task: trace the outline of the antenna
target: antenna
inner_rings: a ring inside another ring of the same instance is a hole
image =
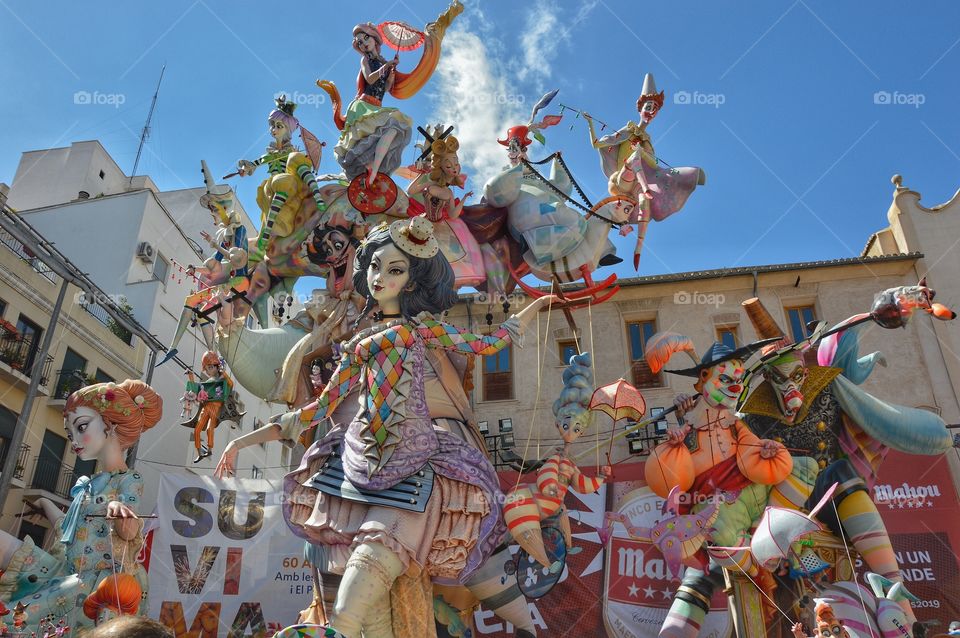
[[[144,145],[150,133],[150,126],[152,118],[157,101],[160,87],[165,69],[165,63],[162,67],[161,72],[144,127],[143,127],[137,152],[133,168],[130,177],[131,184],[136,173]]]

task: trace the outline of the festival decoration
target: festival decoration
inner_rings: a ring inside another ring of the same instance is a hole
[[[681,489],[675,486],[663,503],[661,513],[666,516],[655,523],[653,527],[639,527],[632,525],[628,517],[621,513],[606,512],[604,522],[606,538],[610,535],[609,527],[618,522],[623,525],[631,539],[654,544],[663,554],[672,578],[680,580],[681,565],[687,565],[699,569],[706,569],[707,565],[702,548],[709,534],[714,531],[713,525],[719,515],[721,502],[732,503],[736,495],[729,499],[722,493],[710,497],[710,505],[695,514],[681,515]]]
[[[829,332],[838,336],[818,356],[819,366],[808,366],[802,355],[825,331],[820,325],[808,337],[794,343],[778,326],[758,298],[750,299],[742,303],[759,337],[781,337],[780,342],[766,353],[756,368],[762,379],[740,409],[749,428],[758,435],[774,437],[795,451],[794,464],[808,468],[794,489],[814,504],[824,497],[835,482],[843,486],[820,512],[819,520],[859,552],[870,569],[896,583],[903,579],[882,520],[868,491],[887,447],[914,454],[936,455],[948,450],[954,442],[941,418],[931,412],[890,404],[859,390],[858,385],[868,378],[881,357],[878,352],[860,358],[858,332],[863,326],[848,320]],[[916,289],[882,293],[877,300],[878,317],[898,317],[887,324],[898,327],[925,299],[929,307],[929,291],[923,281]],[[911,624],[916,620],[908,603],[901,605]]]
[[[405,573],[411,561],[423,566],[424,574],[458,580],[520,629],[534,632],[522,598],[505,593],[510,587],[489,575],[486,564],[506,533],[500,514],[499,488],[478,434],[467,425],[471,414],[455,362],[463,355],[491,354],[509,345],[540,308],[552,302],[552,296],[533,302],[492,334],[479,336],[434,319],[428,313],[444,311],[455,303],[453,272],[432,235],[432,224],[422,216],[374,229],[357,251],[355,287],[367,299],[361,317],[378,310],[377,324],[356,334],[344,347],[342,360],[317,401],[285,415],[276,423],[230,442],[216,470],[219,476],[232,475],[239,450],[250,444],[279,439],[297,441],[302,433],[330,417],[335,425],[309,449],[298,469],[285,478],[285,514],[292,531],[310,542],[324,544],[331,568],[344,573],[329,628],[352,636],[402,619],[397,614],[412,613],[419,605],[389,612],[386,596],[400,588],[408,597],[414,584]],[[464,420],[449,418],[437,422],[429,417],[432,392],[446,393]],[[471,550],[437,552],[436,547],[455,545],[471,538]],[[355,389],[359,389],[363,409],[357,415],[354,401],[343,401]],[[423,372],[428,362],[437,375],[427,378]],[[367,530],[383,530],[372,537]]]
[[[668,429],[668,440],[655,448],[645,464],[645,476],[650,489],[666,499],[674,489],[688,493],[678,509],[679,514],[702,513],[711,499],[718,510],[705,537],[711,544],[723,546],[738,545],[762,513],[764,504],[781,491],[780,484],[786,483],[794,468],[790,455],[781,443],[756,437],[733,411],[744,388],[745,361],[774,340],[765,340],[734,349],[715,342],[698,363],[690,368],[666,371],[695,378],[696,399],[681,395],[674,401],[683,426]],[[696,557],[701,568],[687,569],[661,632],[662,636],[696,636],[708,610],[715,583],[706,570],[707,555],[703,553]],[[669,360],[664,351],[690,353],[689,340],[675,335],[655,336],[650,339],[648,362],[652,367],[665,365]],[[748,549],[736,553],[710,553],[713,564],[741,569],[752,578],[762,577],[759,568],[750,558]],[[738,494],[729,500],[715,496],[721,491]],[[694,547],[686,547],[683,553],[694,556]]]
[[[142,591],[139,582],[132,575],[120,573],[103,579],[92,593],[86,597],[83,603],[84,615],[95,622],[103,610],[109,610],[118,615],[129,615],[136,614],[141,603]]]
[[[216,351],[206,351],[201,358],[201,371],[202,379],[199,383],[190,377],[187,383],[186,392],[195,394],[200,407],[198,413],[191,419],[180,424],[194,428],[194,443],[197,455],[193,462],[198,463],[211,455],[214,444],[214,432],[222,420],[239,421],[243,414],[239,412],[236,395],[233,391],[233,381],[225,372],[223,363]],[[206,444],[201,443],[201,435],[206,430]]]
[[[143,482],[140,474],[128,468],[124,460],[125,451],[135,444],[143,432],[160,422],[163,401],[150,386],[136,379],[119,383],[104,383],[83,387],[68,396],[64,410],[64,424],[70,444],[80,459],[97,462],[100,472],[91,477],[81,476],[70,493],[72,501],[66,514],[44,497],[34,503],[54,524],[58,544],[50,554],[34,545],[29,535],[22,541],[0,531],[0,544],[11,557],[0,579],[0,601],[15,608],[14,626],[21,627],[28,604],[35,619],[48,618],[55,629],[69,627],[75,630],[91,627],[93,622],[83,611],[97,604],[97,597],[108,591],[121,596],[120,613],[147,613],[141,594],[147,587],[146,573],[136,559],[143,541],[142,524],[138,510],[143,493]],[[99,606],[100,620],[111,612]],[[95,597],[88,607],[84,601],[89,597]]]
[[[650,137],[646,130],[664,104],[664,91],[657,92],[653,76],[647,73],[636,106],[641,119],[639,123],[630,122],[613,134],[597,138],[592,117],[587,113],[582,113],[588,124],[591,144],[600,154],[602,170],[609,180],[608,189],[614,200],[613,207],[622,206],[630,223],[621,227],[621,234],[626,235],[630,229],[630,224],[637,224],[637,239],[634,255],[634,267],[638,268],[644,239],[650,219],[661,221],[680,210],[696,187],[705,183],[705,174],[701,168],[679,167],[658,167],[661,161],[655,153]]]
[[[468,192],[461,199],[455,198],[451,187],[463,188],[467,177],[462,173],[458,155],[459,141],[451,134],[431,143],[428,163],[423,166],[429,171],[416,178],[407,190],[410,200],[409,214],[414,215],[424,214],[434,225],[434,234],[446,259],[450,262],[455,274],[455,287],[476,286],[485,280],[484,261],[479,245],[460,216],[463,210],[464,202],[472,193]]]
[[[552,574],[558,575],[563,566],[562,560],[549,560],[541,534],[541,521],[556,515],[568,551],[573,547],[569,521],[563,503],[569,486],[583,494],[597,492],[612,473],[610,466],[601,467],[600,477],[587,477],[569,456],[569,448],[590,426],[593,420],[590,406],[593,383],[592,359],[589,352],[572,356],[563,374],[564,389],[553,405],[555,424],[564,443],[563,448],[544,462],[537,474],[536,487],[517,487],[508,494],[503,510],[508,530],[524,551]],[[523,564],[522,552],[518,564]]]

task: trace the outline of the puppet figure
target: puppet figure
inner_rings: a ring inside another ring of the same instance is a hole
[[[850,638],[850,635],[844,626],[843,622],[837,618],[832,607],[829,603],[821,601],[817,604],[815,609],[817,626],[816,636],[810,638]],[[808,638],[803,630],[803,626],[799,623],[795,623],[792,628],[792,632],[795,638]]]
[[[202,381],[198,382],[191,380],[187,382],[187,391],[196,393],[200,408],[194,428],[194,440],[197,456],[193,463],[198,463],[205,458],[211,456],[214,445],[214,434],[220,420],[221,411],[229,397],[233,387],[233,383],[230,377],[225,373],[223,364],[215,351],[206,351],[201,359],[202,373]],[[201,444],[201,435],[206,430],[206,445]]]
[[[450,262],[455,274],[455,286],[475,286],[485,280],[483,257],[477,242],[460,216],[463,210],[464,202],[473,192],[466,193],[462,200],[454,197],[452,186],[463,188],[467,176],[460,172],[461,167],[458,155],[459,143],[455,137],[449,135],[432,143],[429,171],[416,179],[408,189],[411,214],[424,214],[434,225],[434,233],[444,257]]]
[[[281,95],[276,101],[276,108],[269,114],[268,121],[273,142],[267,149],[267,153],[254,161],[238,160],[238,172],[240,176],[252,175],[259,165],[266,163],[269,175],[258,188],[257,203],[261,210],[261,230],[250,252],[250,261],[262,261],[274,237],[286,237],[296,229],[298,216],[303,218],[310,217],[310,211],[301,214],[301,206],[311,196],[318,211],[325,211],[325,205],[314,173],[319,167],[322,145],[316,137],[300,125],[299,120],[293,115],[296,105]],[[306,151],[306,155],[291,143],[292,136],[299,127]]]
[[[269,440],[296,442],[305,431],[331,418],[330,431],[308,449],[298,469],[285,477],[285,516],[292,531],[307,541],[324,546],[330,570],[343,573],[330,623],[329,636],[389,636],[402,614],[418,613],[411,605],[391,608],[391,602],[412,579],[435,578],[462,583],[527,636],[535,635],[526,604],[516,587],[499,579],[508,549],[491,558],[507,533],[501,517],[501,493],[463,389],[463,356],[491,355],[520,339],[525,325],[554,297],[534,301],[489,335],[476,335],[432,317],[455,304],[454,274],[432,234],[433,224],[421,216],[373,229],[357,251],[354,287],[367,299],[361,318],[377,309],[376,325],[360,332],[344,345],[342,359],[319,399],[282,417],[277,422],[230,442],[217,469],[218,476],[232,475],[240,448]],[[418,608],[432,620],[432,599]],[[359,411],[356,398],[345,400],[356,390],[359,394]]]
[[[797,487],[806,489],[810,504],[818,502],[835,482],[840,485],[818,517],[835,535],[849,541],[872,571],[895,583],[903,580],[885,525],[869,493],[888,446],[910,454],[938,455],[950,449],[953,441],[941,417],[928,411],[886,403],[860,390],[858,385],[868,378],[877,362],[884,361],[878,352],[859,358],[858,325],[831,335],[819,346],[817,366],[807,364],[803,353],[812,348],[826,327],[822,322],[811,334],[797,341],[785,335],[759,299],[753,298],[742,303],[760,338],[778,337],[781,341],[769,347],[758,369],[763,378],[740,409],[747,424],[754,433],[780,441],[794,450],[794,464],[802,463],[811,468],[808,479]],[[901,605],[911,624],[915,619],[905,589]],[[878,316],[891,317],[890,304],[880,299]],[[897,327],[903,323],[902,318],[889,326]]]
[[[180,401],[182,408],[180,415],[181,420],[191,418],[197,399],[197,392],[190,388],[197,387],[196,378],[193,370],[187,370],[186,374],[188,378],[187,384],[187,388],[181,397]]]
[[[690,494],[679,509],[679,514],[697,513],[719,503],[718,511],[707,539],[711,545],[741,546],[755,521],[759,519],[772,493],[780,490],[779,484],[787,483],[794,468],[790,455],[783,445],[768,439],[761,440],[736,416],[735,407],[744,388],[745,360],[763,346],[764,341],[733,349],[715,342],[695,367],[667,372],[695,378],[696,399],[680,394],[675,401],[677,412],[684,425],[668,429],[668,441],[657,446],[645,464],[646,480],[655,493],[666,499],[675,487]],[[708,602],[722,577],[717,566],[745,572],[757,580],[761,569],[751,560],[749,550],[727,552],[700,552],[701,569],[690,568],[685,572],[659,636],[673,638],[696,638],[709,607]],[[655,351],[657,344],[667,343],[661,335],[653,335],[645,357],[655,371],[670,359]],[[727,499],[723,492],[739,494],[735,499]],[[708,566],[708,556],[715,568],[712,574]]]
[[[650,137],[646,130],[664,104],[664,92],[657,92],[652,74],[646,74],[637,106],[640,123],[629,122],[617,132],[597,139],[593,121],[589,114],[583,113],[588,123],[591,143],[600,153],[602,170],[609,180],[608,187],[611,195],[624,198],[633,208],[629,222],[637,224],[638,234],[633,263],[637,269],[649,220],[661,221],[680,210],[696,187],[705,183],[705,175],[702,169],[694,167],[660,168]],[[621,229],[621,234],[627,234],[631,227],[625,224]]]
[[[85,599],[98,589],[104,580],[114,578],[118,573],[134,579],[139,588],[139,600],[129,602],[128,612],[145,614],[147,582],[145,571],[135,560],[143,543],[142,522],[138,517],[144,485],[140,474],[128,468],[124,459],[126,450],[135,444],[143,432],[160,422],[163,401],[151,387],[138,380],[127,380],[121,383],[101,383],[79,389],[68,397],[64,410],[64,425],[70,445],[81,460],[96,461],[99,472],[91,477],[81,476],[71,491],[72,502],[65,515],[51,500],[40,498],[35,503],[54,524],[58,542],[50,553],[40,550],[27,535],[22,541],[0,531],[0,564],[4,568],[0,580],[0,600],[37,618],[53,615],[74,629],[90,628],[95,622],[84,614]],[[101,610],[94,618],[103,619],[107,611]]]
[[[569,455],[570,446],[592,425],[593,415],[588,406],[594,389],[591,357],[588,352],[572,356],[563,375],[564,389],[553,405],[555,424],[564,443],[563,447],[546,461],[537,474],[536,487],[519,487],[508,495],[504,507],[504,517],[511,535],[531,557],[554,572],[562,567],[559,561],[551,564],[546,553],[541,533],[540,522],[560,512],[560,523],[567,549],[573,547],[569,519],[564,508],[564,500],[569,487],[582,494],[595,493],[612,474],[610,466],[601,467],[602,477],[590,477],[584,474]]]

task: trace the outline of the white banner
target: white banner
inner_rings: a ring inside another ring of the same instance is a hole
[[[150,550],[149,569],[149,602],[152,615],[174,630],[177,638],[269,638],[281,627],[296,623],[298,611],[307,607],[312,595],[312,568],[303,558],[304,543],[289,531],[281,513],[281,483],[257,479],[230,479],[221,481],[206,476],[162,475],[157,506],[158,517]]]

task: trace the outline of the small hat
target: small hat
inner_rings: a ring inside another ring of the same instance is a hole
[[[720,342],[715,342],[704,355],[698,365],[691,368],[679,370],[666,370],[666,372],[683,376],[696,377],[704,370],[724,362],[736,359],[744,360],[765,346],[779,340],[776,338],[759,341],[734,349]]]
[[[352,33],[354,40],[359,33],[364,33],[373,38],[377,41],[378,45],[382,45],[382,37],[373,23],[368,22],[357,24],[354,28]],[[355,44],[353,48],[357,48]]]
[[[395,244],[407,254],[421,258],[433,258],[439,251],[439,245],[433,233],[433,225],[424,215],[419,215],[406,220],[397,220],[390,225],[390,235]]]

